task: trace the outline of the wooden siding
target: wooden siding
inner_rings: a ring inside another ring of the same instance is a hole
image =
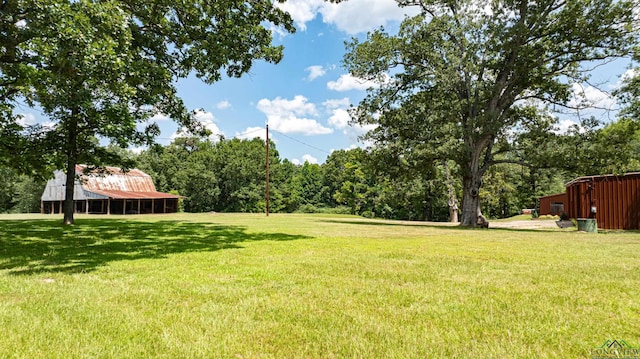
[[[565,209],[571,218],[595,218],[599,228],[608,229],[640,229],[640,172],[623,175],[613,175],[586,177],[579,178],[567,184],[567,193],[568,205]],[[596,214],[591,213],[591,207],[596,207]]]
[[[559,194],[555,194],[547,196],[541,197],[539,198],[540,202],[539,207],[540,215],[560,215],[562,211],[567,211],[567,193],[560,193]],[[563,208],[561,212],[554,209],[552,205],[556,203],[563,203]]]

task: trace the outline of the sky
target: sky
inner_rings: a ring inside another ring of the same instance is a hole
[[[394,0],[351,0],[338,4],[331,4],[322,0],[289,0],[280,6],[291,14],[297,30],[296,34],[274,33],[274,45],[284,45],[284,58],[278,65],[257,61],[249,73],[240,78],[226,78],[208,86],[194,76],[177,82],[178,93],[190,109],[199,109],[197,116],[213,133],[211,140],[217,140],[221,134],[226,138],[265,138],[265,125],[269,123],[269,136],[275,143],[281,159],[287,158],[295,164],[324,162],[333,150],[365,146],[359,138],[370,128],[350,125],[347,109],[351,104],[356,105],[366,94],[366,89],[373,84],[351,77],[341,65],[345,50],[344,42],[354,37],[363,39],[367,32],[383,26],[390,32],[395,31],[403,17],[418,14],[416,7],[399,8]],[[619,77],[625,70],[625,63],[615,63],[598,69],[593,80],[607,90],[613,89],[619,81]],[[583,87],[575,87],[576,99],[583,97],[604,107],[616,107],[615,101],[609,96],[588,85]],[[159,124],[161,133],[156,142],[166,145],[179,135],[177,125],[168,118],[159,115],[151,119]],[[25,123],[46,122],[45,116],[32,108],[22,112]],[[575,122],[575,118],[560,118],[561,131]]]
[[[275,143],[281,158],[286,158],[295,163],[322,163],[332,151],[364,145],[358,138],[368,129],[349,125],[348,107],[352,104],[356,105],[366,94],[366,89],[372,84],[351,77],[342,66],[342,59],[345,53],[344,42],[354,37],[364,38],[367,32],[382,27],[396,29],[404,16],[417,14],[417,8],[399,8],[394,0],[352,0],[339,4],[333,4],[320,0],[290,0],[280,6],[292,15],[297,30],[295,34],[278,33],[274,35],[274,44],[284,46],[284,56],[281,62],[275,65],[261,61],[255,63],[250,72],[239,79],[228,78],[212,85],[206,85],[196,78],[188,78],[178,83],[178,90],[188,107],[204,109],[198,115],[214,133],[221,133],[227,138],[236,137],[243,138],[266,137],[265,124],[269,124],[269,136]],[[175,133],[175,124],[163,120],[159,122],[162,129],[160,143],[168,143]]]

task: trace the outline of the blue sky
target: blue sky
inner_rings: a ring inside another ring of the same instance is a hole
[[[281,158],[286,158],[296,163],[322,163],[333,150],[350,148],[363,145],[358,138],[368,129],[349,125],[349,117],[346,111],[350,104],[356,105],[364,96],[366,88],[371,85],[348,75],[341,64],[345,52],[344,41],[354,37],[364,37],[366,32],[382,26],[393,32],[405,15],[417,14],[417,8],[399,8],[394,0],[352,0],[339,4],[331,4],[321,0],[289,0],[281,7],[291,13],[298,31],[294,34],[274,34],[274,43],[285,46],[283,61],[276,65],[257,61],[250,72],[239,79],[227,78],[208,86],[193,76],[178,82],[178,92],[190,109],[202,109],[197,116],[214,134],[211,139],[216,140],[221,133],[226,138],[249,138],[266,136],[264,128],[268,122],[271,130],[270,136],[275,142]],[[625,63],[617,62],[601,68],[594,75],[594,83],[600,84],[599,88],[610,90],[619,82],[619,75],[625,72]],[[611,97],[589,85],[575,88],[576,98],[584,97],[602,107],[616,107],[615,101]],[[157,116],[152,119],[158,123],[162,131],[156,142],[167,144],[178,135],[176,124],[166,117]],[[32,109],[23,109],[24,121],[28,123],[47,122],[43,115]],[[560,129],[567,128],[576,119],[566,116],[560,119]],[[607,116],[599,112],[598,116]]]
[[[201,108],[205,111],[198,115],[214,133],[222,133],[226,138],[237,137],[245,138],[264,137],[266,123],[270,126],[270,138],[274,140],[281,158],[287,158],[295,163],[322,163],[333,150],[362,146],[358,139],[367,129],[348,125],[349,116],[346,111],[350,104],[356,104],[362,99],[369,84],[348,75],[341,64],[345,49],[344,42],[353,37],[363,37],[369,31],[382,26],[395,29],[405,14],[416,14],[416,8],[399,9],[394,0],[353,0],[337,5],[318,0],[297,0],[286,3],[283,8],[291,13],[297,29],[295,34],[275,34],[273,43],[284,45],[284,59],[276,65],[258,61],[249,73],[238,79],[228,78],[212,85],[206,85],[194,77],[178,82],[179,93],[190,108]],[[162,134],[157,142],[168,143],[175,135],[176,126],[170,120],[159,117]]]

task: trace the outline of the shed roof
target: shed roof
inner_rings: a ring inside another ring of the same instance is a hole
[[[618,179],[626,177],[636,177],[640,176],[640,172],[631,172],[623,174],[609,174],[603,175],[585,176],[579,177],[568,182],[566,184],[567,187],[573,184],[595,180],[605,180]]]
[[[157,192],[151,177],[145,173],[137,169],[132,169],[128,171],[124,172],[119,168],[113,167],[104,167],[99,170],[91,169],[84,165],[76,165],[76,174],[79,175],[83,189],[93,192],[102,191],[141,192]]]
[[[566,196],[566,192],[563,192],[561,193],[552,194],[548,195],[539,197],[540,200],[550,198],[548,199],[554,198],[552,199],[559,198],[565,196]]]
[[[84,165],[77,165],[75,169],[79,179],[75,183],[74,200],[97,199],[170,199],[185,198],[181,196],[157,191],[150,176],[143,172],[137,169],[132,169],[127,171],[123,171],[119,168],[115,167],[103,167],[99,169],[94,169]],[[47,201],[57,201],[64,200],[65,196],[65,174],[61,171],[56,171],[55,178],[49,181],[42,196],[42,200]]]

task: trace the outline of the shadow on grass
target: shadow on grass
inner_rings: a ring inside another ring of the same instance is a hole
[[[337,219],[322,219],[317,222],[342,224],[374,226],[397,226],[412,227],[433,228],[445,230],[457,230],[480,231],[484,231],[488,230],[495,231],[518,232],[536,232],[534,233],[546,232],[555,233],[570,232],[569,230],[565,230],[542,228],[518,228],[496,227],[483,228],[479,227],[474,228],[470,227],[466,227],[454,224],[449,224],[449,222],[442,222],[442,224],[433,224],[433,222],[423,222],[407,223],[407,221],[399,222],[385,222],[367,219],[357,220],[347,219],[343,220]]]
[[[198,223],[171,221],[148,222],[140,221],[125,221],[113,219],[78,219],[75,226],[62,226],[59,220],[14,220],[0,221],[0,270],[7,270],[14,275],[27,275],[41,273],[73,273],[88,272],[114,261],[154,258],[162,258],[169,254],[192,252],[208,252],[232,248],[242,248],[238,245],[243,242],[266,240],[283,241],[302,239],[310,237],[277,233],[248,233],[243,226],[226,226],[208,223]]]

